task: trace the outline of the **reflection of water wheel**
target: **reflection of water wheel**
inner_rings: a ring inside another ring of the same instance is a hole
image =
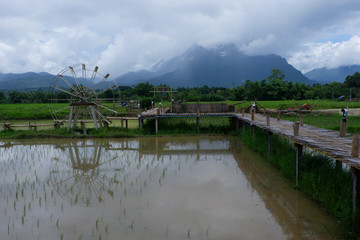
[[[118,182],[116,180],[105,175],[107,170],[106,165],[117,158],[113,157],[104,161],[101,160],[103,145],[93,144],[95,145],[86,145],[77,143],[70,143],[64,147],[64,151],[68,150],[64,159],[54,158],[52,160],[52,164],[50,174],[50,179],[54,188],[59,195],[75,204],[84,204],[88,207],[95,198],[98,202],[102,202],[105,194],[112,196],[113,192],[111,189],[111,185]]]
[[[69,130],[72,124],[75,129],[77,122],[81,124],[84,129],[84,123],[93,123],[95,128],[102,127],[103,123],[109,124],[109,122],[102,111],[113,112],[117,112],[104,105],[105,104],[104,100],[99,98],[99,95],[108,91],[117,86],[115,82],[109,83],[108,78],[110,74],[103,75],[98,71],[98,67],[90,68],[84,64],[78,64],[67,67],[58,73],[49,89],[49,108],[54,121],[59,124],[67,123],[67,129]]]

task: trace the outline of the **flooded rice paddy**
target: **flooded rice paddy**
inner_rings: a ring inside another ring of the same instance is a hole
[[[292,188],[283,177],[254,153],[243,147],[236,137],[147,137],[147,138],[104,140],[56,140],[0,142],[0,239],[158,239],[335,239],[337,224],[320,207]]]

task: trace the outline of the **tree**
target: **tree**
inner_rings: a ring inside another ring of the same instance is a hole
[[[152,95],[153,94],[149,92],[153,90],[153,85],[152,85],[147,82],[145,83],[140,83],[136,85],[133,89],[133,94],[138,96],[139,97],[151,97]]]
[[[4,93],[2,92],[0,92],[0,103],[5,103],[6,101],[6,97]]]
[[[356,72],[352,75],[347,76],[344,82],[344,85],[349,88],[359,88],[360,86],[360,73],[358,72]]]

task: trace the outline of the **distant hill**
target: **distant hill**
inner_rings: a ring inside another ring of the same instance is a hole
[[[23,73],[19,74],[10,73],[6,74],[0,73],[0,91],[6,92],[11,90],[22,91],[33,91],[40,90],[47,91],[55,79],[56,76],[45,72],[36,73],[32,72]],[[99,89],[102,89],[110,87],[114,85],[113,82],[104,82]],[[63,81],[59,81],[57,86],[65,89],[69,88],[67,84]],[[70,76],[65,77],[70,83],[75,84],[74,78]],[[98,82],[101,79],[97,79]]]
[[[325,68],[318,68],[313,70],[306,73],[305,72],[305,76],[314,81],[321,83],[342,82],[344,82],[345,78],[349,75],[353,75],[356,72],[360,72],[360,65],[354,65],[350,66],[343,66],[336,68],[331,69]]]
[[[243,80],[259,81],[268,77],[273,69],[277,68],[284,72],[287,80],[294,82],[299,82],[309,84],[313,83],[298,70],[292,66],[283,58],[277,55],[255,56],[248,56],[240,52],[233,44],[219,46],[212,49],[206,49],[200,46],[196,45],[189,49],[181,55],[173,58],[168,61],[162,61],[158,63],[149,71],[142,70],[137,72],[131,72],[116,78],[118,85],[132,85],[146,81],[154,85],[165,84],[175,87],[195,87],[207,85],[207,86],[230,87],[242,85]]]
[[[40,73],[28,72],[26,73],[16,74],[12,73],[4,74],[0,74],[0,91],[18,90],[19,91],[28,91],[42,89],[48,89],[54,79],[54,75],[49,74],[49,73],[42,72]]]

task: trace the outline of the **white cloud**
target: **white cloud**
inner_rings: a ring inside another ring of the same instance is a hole
[[[324,43],[309,43],[304,46],[299,52],[294,53],[292,57],[289,59],[289,63],[295,67],[302,70],[303,72],[307,72],[315,68],[333,68],[346,65],[360,64],[360,35],[355,35],[347,41],[333,43],[329,41]]]

